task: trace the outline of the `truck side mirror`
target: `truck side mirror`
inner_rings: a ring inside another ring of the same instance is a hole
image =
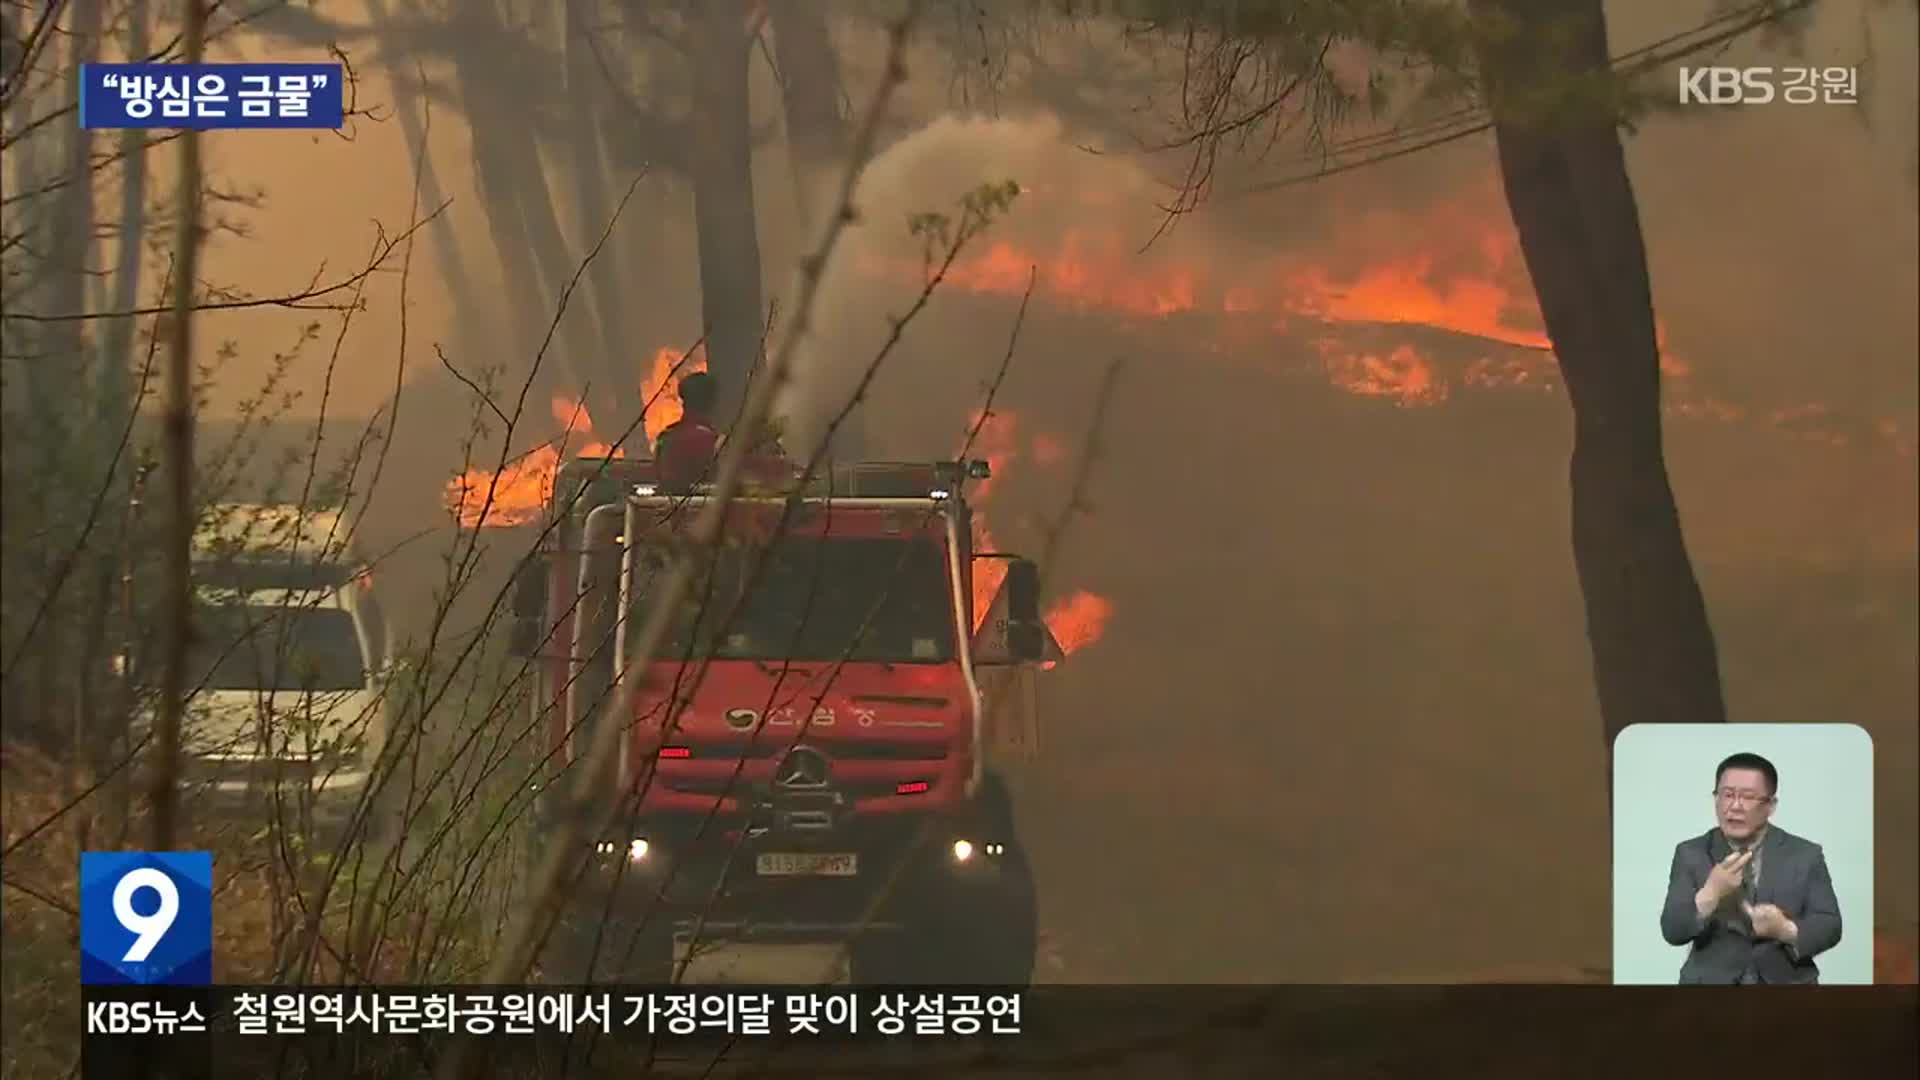
[[[1037,565],[1028,559],[1015,559],[1010,563],[1006,580],[1007,612],[1006,641],[1008,651],[1018,662],[1037,662],[1044,658],[1045,636],[1039,610],[1039,574]]]
[[[1013,559],[1009,564],[1005,586],[1007,592],[1009,621],[1013,623],[1036,623],[1040,620],[1039,607],[1039,573],[1037,565],[1029,559]]]

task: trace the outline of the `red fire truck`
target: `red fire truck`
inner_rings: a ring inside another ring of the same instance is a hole
[[[1036,944],[1034,879],[1016,833],[1008,786],[993,765],[1034,745],[1033,676],[1063,656],[1038,614],[1038,568],[1023,558],[974,550],[965,484],[988,475],[985,462],[867,463],[823,469],[805,484],[794,469],[730,502],[720,544],[695,554],[699,570],[649,663],[634,668],[630,653],[709,489],[661,492],[651,460],[578,458],[557,476],[539,557],[527,563],[516,589],[514,651],[538,668],[534,716],[551,746],[535,819],[549,828],[573,781],[568,769],[600,723],[621,723],[617,827],[594,836],[587,875],[542,964],[564,981],[693,979],[704,958],[758,951],[825,958],[819,981],[1024,984],[1031,978]],[[997,561],[1004,572],[986,617],[975,619],[975,569]],[[608,715],[623,685],[631,688],[630,714]]]

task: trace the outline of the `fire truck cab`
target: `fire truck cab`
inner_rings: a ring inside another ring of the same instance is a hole
[[[1063,656],[1038,614],[1038,569],[1026,559],[974,550],[965,483],[986,476],[985,462],[871,463],[830,468],[803,485],[797,474],[734,497],[717,546],[689,549],[685,532],[712,494],[658,491],[651,460],[575,459],[557,476],[541,554],[526,565],[516,591],[514,651],[539,669],[533,709],[550,747],[536,819],[550,823],[597,724],[621,723],[617,827],[594,837],[587,879],[543,964],[566,981],[698,981],[707,962],[748,952],[792,958],[805,981],[1027,983],[1036,949],[1034,885],[1003,778],[992,768],[998,751],[1033,746],[1032,674]],[[698,570],[648,663],[636,667],[631,656],[674,557],[691,550]],[[987,618],[976,620],[975,567],[997,564],[1005,572]],[[624,686],[630,711],[609,715]]]

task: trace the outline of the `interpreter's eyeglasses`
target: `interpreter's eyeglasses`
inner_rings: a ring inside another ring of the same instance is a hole
[[[1758,793],[1722,788],[1713,793],[1718,801],[1733,805],[1764,805],[1772,801],[1772,796]]]

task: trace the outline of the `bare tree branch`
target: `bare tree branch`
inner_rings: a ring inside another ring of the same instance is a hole
[[[9,312],[5,318],[36,323],[55,323],[125,318],[146,315],[168,315],[182,310],[193,312],[233,310],[266,307],[278,307],[300,310],[343,310],[342,304],[314,304],[305,302],[343,291],[352,290],[382,267],[393,252],[445,210],[453,200],[449,198],[396,237],[382,239],[372,261],[363,269],[343,279],[323,285],[317,283],[325,270],[324,266],[317,270],[309,287],[296,292],[272,297],[225,300],[188,301],[183,309],[176,304],[111,312],[77,312],[48,315],[44,314]]]
[[[440,345],[436,342],[433,348],[443,367],[474,394],[502,423],[511,427],[513,422],[499,407],[488,393],[469,377],[459,370],[445,354]]]

